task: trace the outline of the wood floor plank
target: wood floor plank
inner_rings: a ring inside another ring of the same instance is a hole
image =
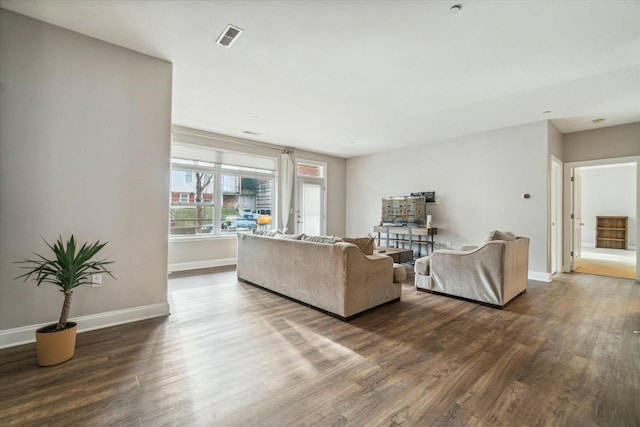
[[[214,426],[361,426],[366,425],[401,426],[430,425],[463,426],[509,426],[570,425],[640,426],[640,335],[632,332],[640,328],[640,284],[634,281],[575,274],[556,275],[552,283],[530,282],[528,291],[502,311],[443,296],[417,292],[410,281],[403,285],[402,300],[345,323],[313,309],[236,280],[235,270],[170,279],[171,316],[78,334],[76,357],[62,365],[46,368],[36,366],[34,344],[0,350],[0,426],[50,425],[55,426]]]

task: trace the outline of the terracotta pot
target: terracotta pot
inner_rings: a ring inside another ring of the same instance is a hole
[[[62,363],[74,357],[77,328],[76,322],[67,322],[66,329],[59,331],[53,331],[56,325],[50,325],[40,328],[36,332],[37,363],[41,366],[50,366]]]

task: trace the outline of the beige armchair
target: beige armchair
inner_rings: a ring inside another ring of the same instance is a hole
[[[418,259],[415,265],[415,287],[419,290],[455,296],[499,307],[503,307],[515,297],[526,292],[528,280],[528,262],[529,238],[517,237],[511,233],[492,232],[487,242],[475,249],[467,251],[442,250],[434,252],[430,256]]]

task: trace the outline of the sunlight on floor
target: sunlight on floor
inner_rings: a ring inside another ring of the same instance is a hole
[[[582,247],[580,266],[573,271],[580,273],[632,279],[636,279],[636,251],[632,250],[608,249],[604,248]]]

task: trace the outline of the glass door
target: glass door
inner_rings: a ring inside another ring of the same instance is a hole
[[[296,232],[311,235],[323,235],[325,232],[325,209],[324,180],[308,178],[298,178],[298,187],[296,217]]]

